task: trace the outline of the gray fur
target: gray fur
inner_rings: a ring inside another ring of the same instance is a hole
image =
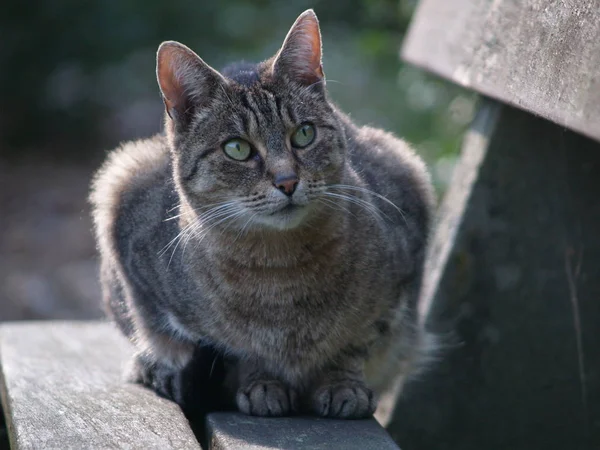
[[[309,11],[299,17],[278,55],[262,63],[218,74],[182,44],[165,43],[159,51],[159,82],[167,105],[166,134],[147,140],[128,143],[111,153],[94,180],[91,197],[98,245],[101,256],[104,299],[113,318],[138,349],[131,380],[143,382],[182,403],[178,396],[160,391],[161,382],[147,382],[166,377],[171,381],[189,362],[198,344],[216,346],[228,359],[227,390],[243,412],[260,415],[282,415],[304,408],[324,416],[353,418],[373,413],[378,392],[389,387],[396,377],[413,374],[427,350],[428,341],[416,318],[416,304],[433,202],[431,183],[424,165],[406,143],[385,132],[369,127],[357,127],[327,99],[320,61],[320,37],[315,14]],[[251,143],[256,154],[244,163],[230,159],[222,151],[223,142],[238,136]],[[316,125],[316,140],[304,150],[291,148],[289,134],[304,121]],[[300,181],[294,195],[289,198],[273,186],[274,178],[292,173]],[[318,56],[306,51],[309,43]]]

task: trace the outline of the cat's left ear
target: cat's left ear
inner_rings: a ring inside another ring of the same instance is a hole
[[[164,101],[167,112],[171,118],[184,126],[196,108],[206,106],[220,91],[219,86],[223,87],[227,84],[222,75],[207,64],[194,52],[184,45],[174,41],[168,41],[161,44],[157,53],[157,78]]]
[[[282,47],[275,57],[273,64],[273,72],[275,76],[285,75],[289,79],[305,85],[312,85],[318,83],[323,87],[325,80],[322,65],[322,50],[320,29],[317,17],[311,8],[299,16],[288,33]]]

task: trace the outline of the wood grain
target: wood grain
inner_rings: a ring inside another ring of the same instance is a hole
[[[298,450],[326,450],[333,449],[356,450],[400,450],[386,432],[374,419],[364,420],[338,420],[318,418],[299,417],[289,418],[262,418],[245,416],[241,414],[227,413],[214,413],[208,416],[207,422],[208,450],[262,450],[275,449]]]
[[[560,1],[536,0],[421,0],[404,43],[402,55],[405,60],[466,87],[538,115],[600,141],[600,3],[596,0]]]
[[[18,449],[50,448],[71,449],[95,448],[198,449],[199,445],[187,421],[178,406],[139,386],[124,383],[122,379],[123,368],[131,352],[130,346],[110,324],[78,322],[4,324],[0,326],[0,359],[1,369],[0,390],[12,447]]]

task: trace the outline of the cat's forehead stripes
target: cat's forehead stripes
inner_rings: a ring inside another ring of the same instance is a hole
[[[244,92],[245,107],[249,110],[251,115],[255,120],[258,129],[266,129],[270,125],[274,125],[272,122],[272,118],[264,107],[261,100],[259,95],[256,95],[255,90],[249,91]]]
[[[286,109],[282,107],[282,102],[277,99],[276,95],[263,89],[254,89],[245,91],[241,96],[242,105],[240,113],[245,126],[247,127],[245,131],[253,138],[259,140],[266,146],[265,151],[282,151],[286,149],[285,138],[288,129],[294,125],[290,120],[289,113]]]
[[[255,106],[248,98],[247,92],[243,92],[240,97],[240,102],[241,106],[240,111],[240,115],[244,123],[246,130],[243,130],[252,135],[257,134],[260,127],[259,120],[259,115]]]

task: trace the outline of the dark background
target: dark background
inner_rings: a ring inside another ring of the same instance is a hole
[[[22,1],[10,0],[2,4],[0,20],[0,320],[62,318],[93,318],[101,315],[96,259],[87,202],[90,177],[108,151],[123,140],[145,137],[160,131],[162,124],[162,104],[154,75],[155,51],[162,40],[175,39],[187,44],[216,69],[233,60],[259,61],[274,54],[295,18],[304,10],[313,7],[320,18],[324,49],[324,68],[331,97],[359,123],[375,125],[394,132],[412,142],[430,166],[438,190],[442,193],[448,182],[464,127],[471,119],[474,100],[473,96],[400,62],[398,52],[416,2],[409,0],[264,1],[152,0],[52,0]]]

